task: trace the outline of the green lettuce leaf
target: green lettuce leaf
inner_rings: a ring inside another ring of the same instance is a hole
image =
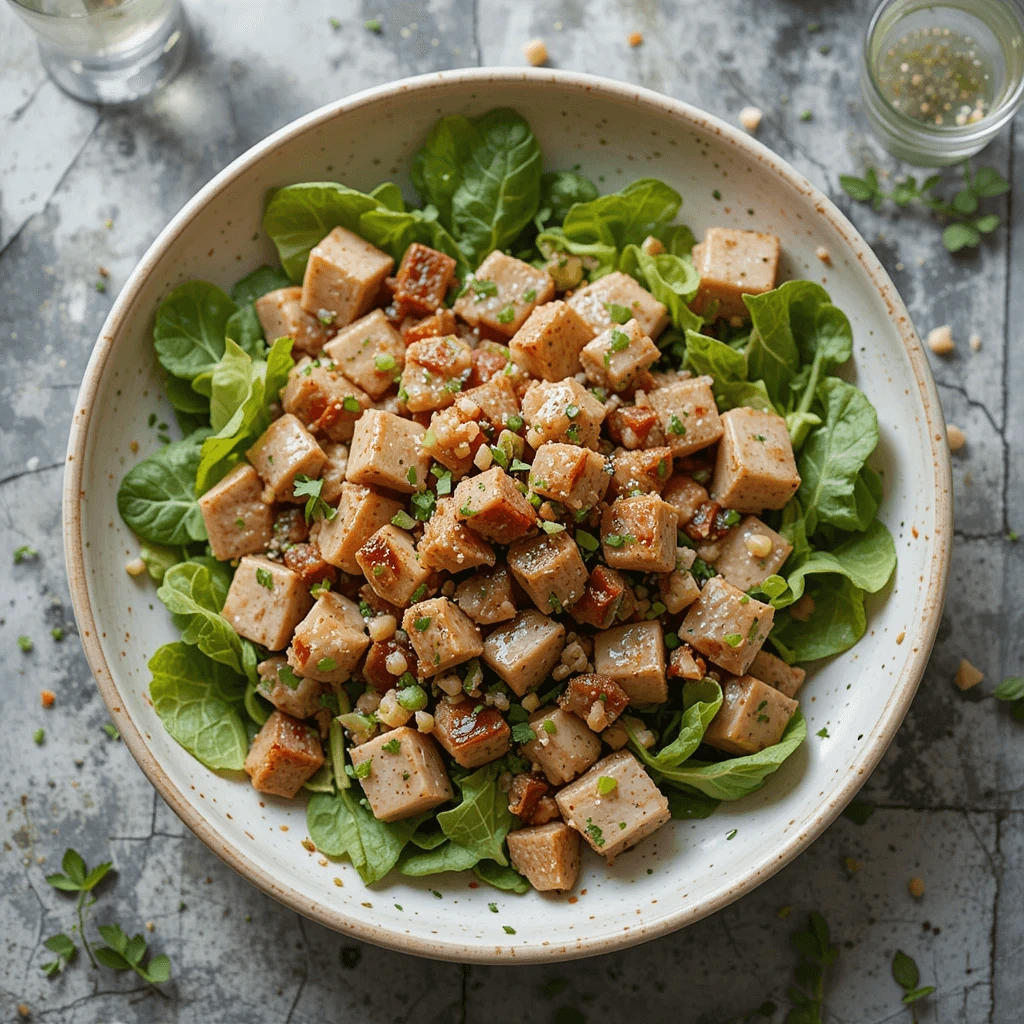
[[[473,868],[474,872],[479,879],[500,890],[523,894],[529,891],[532,887],[525,877],[511,867],[502,866],[490,860],[482,860]]]
[[[697,681],[686,681],[683,688],[684,712],[678,734],[672,741],[656,752],[647,751],[630,732],[630,745],[634,752],[649,767],[659,770],[675,768],[691,757],[702,742],[704,733],[721,706],[723,697],[719,684],[710,678]]]
[[[211,371],[224,353],[226,328],[229,318],[236,312],[237,306],[220,288],[203,281],[190,281],[173,290],[158,308],[154,330],[154,346],[161,364],[172,376],[190,381],[201,374]]]
[[[844,576],[860,589],[869,593],[877,593],[888,583],[895,569],[897,561],[895,546],[889,531],[882,522],[874,520],[865,532],[853,535],[831,551],[812,551],[786,579],[791,592],[791,603],[802,597],[808,575],[828,573]]]
[[[441,223],[452,230],[452,204],[454,195],[463,180],[464,170],[471,160],[474,149],[480,142],[479,133],[471,120],[461,115],[453,115],[440,119],[431,130],[423,146],[413,157],[410,172],[410,179],[425,205],[432,205],[437,209]]]
[[[473,868],[480,859],[475,852],[450,840],[431,850],[422,852],[407,853],[402,856],[399,869],[402,874],[413,877],[420,877],[438,873],[463,871]]]
[[[806,622],[792,617],[791,610],[787,608],[776,614],[769,640],[788,663],[817,660],[839,654],[853,646],[866,632],[866,616],[864,606],[864,590],[854,585],[845,575],[827,574],[814,577],[806,583],[805,591],[814,600],[814,610]]]
[[[263,331],[254,306],[255,301],[267,293],[290,285],[291,281],[281,269],[264,265],[251,272],[232,287],[231,296],[238,308],[225,325],[226,336],[234,341],[254,358],[262,356]]]
[[[688,308],[688,303],[695,297],[699,284],[699,278],[690,258],[667,253],[652,257],[638,245],[630,244],[622,250],[619,269],[633,277],[667,307],[673,326],[682,331],[697,331],[703,323],[702,318]]]
[[[685,366],[696,374],[712,375],[714,381],[712,387],[719,410],[724,411],[741,406],[747,406],[765,411],[775,411],[763,381],[748,381],[747,355],[723,342],[691,330],[687,330]]]
[[[508,809],[507,797],[500,791],[497,783],[500,767],[493,763],[484,766],[459,781],[462,797],[462,802],[452,809],[438,813],[437,820],[440,828],[451,841],[473,853],[480,859],[491,859],[503,866],[508,864],[505,848],[505,839],[514,821]]]

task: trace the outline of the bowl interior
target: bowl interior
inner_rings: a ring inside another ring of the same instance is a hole
[[[882,754],[913,695],[932,642],[944,592],[949,536],[948,460],[936,440],[943,427],[927,367],[902,305],[867,247],[837,211],[779,159],[714,119],[653,94],[580,76],[500,72],[428,77],[345,102],[281,132],[206,188],[166,231],[125,288],[90,363],[72,434],[66,503],[68,559],[84,642],[107,702],[132,751],[167,800],[214,850],[262,888],[324,924],[406,951],[460,959],[547,959],[606,951],[675,928],[723,906],[782,866],[838,813]],[[758,793],[699,822],[673,822],[609,867],[589,854],[574,896],[508,896],[461,875],[395,881],[368,891],[348,863],[327,863],[300,844],[306,836],[304,803],[261,798],[242,777],[218,777],[190,757],[166,734],[149,702],[147,660],[159,645],[178,638],[149,581],[127,577],[123,566],[139,547],[115,511],[118,483],[127,468],[159,446],[148,416],[172,422],[151,344],[152,315],[163,295],[188,278],[208,279],[225,287],[275,254],[259,229],[264,196],[271,187],[304,180],[335,179],[365,190],[391,178],[412,194],[405,174],[410,156],[439,115],[476,112],[511,105],[527,117],[541,141],[548,169],[580,166],[607,192],[643,175],[661,177],[684,194],[683,218],[699,237],[709,224],[771,231],[782,238],[785,276],[819,279],[852,320],[856,343],[851,375],[879,409],[882,439],[873,463],[884,474],[886,497],[881,514],[896,539],[899,563],[894,584],[869,605],[869,632],[852,651],[814,669],[802,695],[810,739]],[[821,245],[831,253],[831,266],[814,256]]]

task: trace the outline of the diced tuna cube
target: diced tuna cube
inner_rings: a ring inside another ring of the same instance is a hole
[[[668,676],[690,680],[699,680],[704,678],[707,672],[704,660],[693,653],[693,649],[687,644],[682,644],[670,654]]]
[[[327,460],[321,472],[321,477],[324,482],[321,491],[321,498],[332,507],[336,507],[340,499],[347,468],[349,448],[346,444],[335,442],[325,442],[320,445]]]
[[[569,680],[566,690],[559,696],[558,703],[565,710],[570,711],[583,719],[594,732],[602,732],[617,719],[629,703],[629,694],[611,677],[594,673],[581,675]]]
[[[470,346],[455,335],[422,339],[408,346],[402,375],[400,396],[412,413],[445,408],[453,404],[457,395],[463,390],[469,377],[472,364]]]
[[[785,420],[776,414],[743,407],[728,410],[721,416],[724,432],[719,448],[711,489],[711,496],[723,506],[742,512],[758,513],[763,509],[781,509],[799,488],[800,481]]]
[[[647,572],[669,572],[674,569],[676,560],[676,510],[655,494],[646,494],[634,497],[618,499],[603,512],[601,522],[601,538],[605,561],[614,568]]]
[[[478,421],[481,411],[464,396],[460,396],[456,403],[445,409],[435,411],[431,417],[430,426],[422,439],[422,451],[451,471],[454,478],[458,479],[469,473],[473,466],[476,453],[487,439]]]
[[[297,286],[278,289],[267,293],[255,300],[255,309],[268,345],[280,337],[292,337],[294,354],[318,355],[333,333],[333,318],[328,317],[329,324],[325,325],[314,315],[306,312],[301,305],[302,288]]]
[[[610,481],[605,458],[593,450],[578,445],[550,442],[540,446],[533,461],[530,477],[530,486],[533,491],[553,500],[560,502],[573,511],[592,507],[604,498]]]
[[[297,416],[315,436],[322,435],[331,441],[340,442],[351,438],[355,422],[372,403],[370,396],[357,387],[331,362],[303,357],[290,372],[288,383],[282,392],[282,406],[285,412]]]
[[[377,530],[356,553],[356,560],[370,585],[379,596],[397,606],[406,606],[421,587],[426,587],[432,571],[420,561],[412,535],[389,522]]]
[[[789,666],[781,659],[763,649],[757,653],[749,667],[749,674],[776,689],[788,698],[795,698],[806,677],[805,670],[797,666]]]
[[[675,457],[680,458],[713,444],[723,436],[723,426],[712,390],[712,378],[704,376],[689,379],[652,391],[648,396],[649,403],[658,413],[665,441]]]
[[[372,489],[346,480],[341,486],[341,494],[336,516],[329,521],[322,521],[317,538],[318,544],[325,560],[352,575],[359,575],[362,571],[355,554],[375,532],[390,521],[402,508],[402,502],[382,495]]]
[[[285,656],[277,655],[258,664],[259,683],[258,688],[259,693],[273,704],[276,709],[299,719],[311,717],[321,709],[320,697],[323,692],[323,685],[319,680],[308,677],[297,676],[288,665]]]
[[[198,499],[213,555],[219,560],[225,561],[264,550],[271,540],[273,514],[270,506],[262,501],[263,483],[254,468],[245,462],[239,465]]]
[[[631,451],[622,448],[616,449],[612,456],[613,474],[610,484],[610,492],[616,496],[631,497],[638,493],[647,494],[654,493],[659,495],[671,476],[673,462],[671,449],[664,447],[659,448],[648,448]]]
[[[286,714],[276,710],[270,715],[255,737],[245,761],[245,771],[249,774],[253,786],[257,791],[292,799],[304,784],[322,767],[324,760],[322,747],[314,729]]]
[[[547,302],[554,297],[554,284],[546,271],[495,250],[486,257],[472,277],[467,279],[465,292],[454,303],[455,313],[472,326],[487,330],[492,336],[511,338],[520,328],[535,307]]]
[[[540,611],[550,614],[560,614],[562,610],[571,607],[583,594],[587,578],[587,570],[575,542],[565,530],[551,535],[545,534],[517,541],[510,546],[507,557],[509,567],[514,576]]]
[[[605,410],[604,406],[574,379],[570,378],[559,382],[538,382],[531,385],[522,399],[522,414],[529,427],[525,438],[535,450],[547,442],[569,443],[596,449]]]
[[[435,511],[425,525],[423,535],[417,547],[422,565],[429,569],[447,570],[452,573],[482,565],[494,566],[495,558],[493,548],[464,522],[458,519],[456,500],[451,497],[442,497],[437,499]]]
[[[691,572],[683,568],[678,568],[672,572],[659,578],[659,591],[662,601],[670,614],[678,614],[699,598],[701,590]],[[693,554],[691,549],[676,549],[690,551],[691,559]]]
[[[433,736],[458,764],[466,768],[475,768],[504,756],[509,750],[511,739],[511,730],[499,711],[492,707],[483,706],[472,700],[467,699],[455,704],[442,700],[435,707]]]
[[[655,831],[671,819],[671,814],[667,800],[635,757],[626,750],[620,750],[602,759],[577,781],[561,790],[555,798],[565,821],[579,832],[595,851],[611,861],[619,854]],[[614,780],[611,788],[602,779]]]
[[[559,381],[580,371],[580,353],[595,334],[589,325],[564,301],[558,300],[536,307],[508,345],[516,363],[533,377],[550,381]]]
[[[475,532],[499,544],[508,544],[522,536],[535,525],[536,517],[533,507],[518,489],[513,479],[502,469],[496,466],[476,476],[462,480],[457,486],[454,496],[459,519],[466,521]]]
[[[565,630],[563,626],[545,615],[530,608],[517,614],[512,622],[499,626],[489,634],[483,644],[483,659],[518,696],[522,696],[542,683],[558,663],[565,645]]]
[[[349,481],[364,485],[381,487],[407,494],[425,489],[431,458],[422,450],[421,441],[425,428],[412,420],[387,412],[371,409],[364,413],[357,423],[350,448],[347,475]]]
[[[746,591],[762,583],[770,576],[778,572],[792,551],[792,545],[783,537],[754,516],[746,516],[735,529],[731,530],[721,542],[713,566],[726,580],[741,590]]]
[[[310,253],[305,272],[302,290],[302,309],[337,328],[346,326],[367,312],[373,305],[380,287],[393,268],[394,262],[392,258],[347,229],[336,226]]]
[[[422,676],[434,675],[483,654],[483,646],[479,629],[459,607],[443,596],[417,603],[404,612],[402,627],[408,634],[420,664]]]
[[[680,637],[726,671],[738,676],[745,673],[770,632],[774,616],[774,608],[750,597],[717,575],[705,584],[698,600],[690,606],[678,632]]]
[[[368,650],[362,669],[364,679],[382,696],[397,686],[398,679],[406,672],[418,677],[420,673],[417,659],[408,642],[400,639],[397,633],[386,640],[373,642]],[[392,657],[399,654],[400,658]]]
[[[404,254],[396,276],[394,296],[395,302],[401,311],[426,316],[434,313],[444,305],[445,296],[454,278],[457,264],[455,260],[446,254],[414,241]]]
[[[388,731],[350,749],[350,757],[354,766],[371,761],[370,773],[361,779],[362,788],[374,817],[381,821],[394,822],[434,809],[452,798],[452,788],[436,745],[430,736],[408,727],[403,726]]]
[[[601,739],[578,717],[555,706],[548,706],[533,713],[529,719],[529,725],[536,738],[522,745],[521,749],[522,755],[541,768],[550,783],[557,786],[568,782],[589,768],[600,757]]]
[[[756,753],[779,742],[788,723],[799,703],[750,674],[722,683],[723,703],[705,732],[703,742],[716,749],[739,756]]]
[[[500,374],[464,392],[463,397],[469,400],[477,406],[485,419],[498,430],[506,426],[509,418],[519,413],[519,402],[511,377],[505,374]]]
[[[521,829],[509,833],[507,839],[511,865],[524,876],[537,891],[569,890],[576,884],[580,865],[580,837],[576,831],[560,821]]]
[[[691,477],[684,475],[676,475],[671,478],[662,493],[664,500],[673,506],[678,511],[678,524],[682,526],[689,522],[700,507],[709,500],[707,490]]]
[[[669,319],[666,307],[628,275],[620,272],[613,272],[580,289],[568,300],[570,305],[590,326],[597,334],[624,320],[627,312],[637,321],[645,334],[655,340],[668,324]]]
[[[401,375],[405,359],[405,342],[380,309],[376,309],[343,329],[325,347],[325,352],[345,376],[355,383],[373,399],[378,399],[387,392]]]
[[[626,582],[622,575],[614,569],[598,564],[591,572],[582,597],[572,606],[571,613],[576,622],[589,624],[599,629],[607,629],[614,622],[627,590]]]
[[[406,345],[432,337],[439,337],[454,334],[460,330],[454,314],[450,309],[442,308],[432,315],[419,320],[409,317],[402,322],[401,329],[401,335]]]
[[[522,773],[513,777],[509,789],[509,811],[522,821],[528,824],[534,824],[533,819],[542,797],[546,796],[550,790],[550,785],[538,775]]]
[[[312,587],[325,581],[332,583],[337,580],[337,570],[324,559],[316,542],[303,542],[288,546],[283,553],[284,564],[298,574],[303,585],[307,587]]]
[[[596,673],[614,681],[624,690],[634,707],[667,702],[668,692],[665,671],[665,651],[662,627],[659,621],[653,620],[616,627],[599,633],[594,637],[594,665]]]
[[[287,645],[296,627],[312,607],[313,601],[298,574],[281,564],[261,556],[243,556],[233,578],[221,613],[228,621],[238,634],[273,651],[283,650]]]
[[[720,317],[749,319],[749,314],[742,298],[743,294],[760,294],[774,289],[780,256],[780,240],[772,234],[717,227],[707,229],[703,241],[692,249],[693,264],[700,277],[700,287],[691,307],[697,312],[716,315]]]
[[[516,613],[510,575],[506,566],[500,565],[493,569],[478,573],[458,584],[455,594],[455,601],[464,612],[478,624],[492,624],[505,621],[514,617]]]
[[[370,642],[357,606],[350,600],[336,593],[327,592],[321,594],[313,608],[296,628],[288,652],[288,662],[296,673],[328,683],[346,682],[351,677]]]
[[[614,324],[602,332],[585,346],[580,355],[580,360],[588,380],[595,385],[619,392],[644,381],[646,372],[660,357],[660,351],[651,339],[646,335],[636,319],[631,319],[623,325]]]
[[[273,546],[280,548],[307,541],[310,537],[311,527],[306,523],[303,509],[293,505],[280,507],[275,511],[273,527]],[[324,521],[317,519],[318,523]]]
[[[326,461],[326,457],[314,438],[298,418],[290,414],[285,414],[273,422],[245,454],[266,485],[267,492],[274,500],[304,503],[307,498],[295,496],[293,488],[297,477],[303,475],[312,479],[318,477]]]
[[[623,405],[616,408],[606,418],[608,433],[613,442],[628,450],[663,446],[664,439],[660,424],[660,419],[655,409],[649,405]]]

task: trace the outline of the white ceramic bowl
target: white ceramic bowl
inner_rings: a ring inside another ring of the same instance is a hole
[[[244,154],[198,193],[156,240],[119,295],[88,364],[71,431],[64,499],[65,547],[73,601],[88,659],[115,722],[133,755],[167,802],[213,851],[271,896],[327,926],[403,951],[464,961],[536,961],[589,955],[648,940],[715,912],[766,879],[812,842],[850,800],[887,748],[913,697],[935,637],[945,592],[952,534],[949,462],[940,407],[927,362],[903,304],[871,250],[841,213],[800,175],[756,141],[708,114],[651,92],[587,76],[548,71],[483,69],[430,75],[372,90],[323,108],[293,123]],[[882,440],[873,462],[886,476],[886,496],[881,514],[896,539],[899,561],[894,585],[870,602],[869,632],[852,651],[816,668],[802,695],[809,739],[760,792],[697,823],[672,822],[611,867],[588,855],[575,896],[506,896],[461,875],[395,881],[368,891],[348,863],[323,865],[299,844],[306,835],[304,803],[261,798],[242,777],[218,777],[190,757],[163,729],[149,701],[147,660],[156,647],[177,637],[149,582],[128,577],[123,566],[139,546],[117,515],[115,497],[120,478],[147,450],[131,454],[132,438],[150,444],[149,413],[167,408],[150,338],[154,312],[163,295],[188,278],[208,279],[224,286],[275,255],[259,226],[266,190],[292,182],[332,178],[365,190],[390,177],[407,187],[407,162],[439,115],[476,114],[510,104],[530,119],[550,169],[579,165],[608,192],[642,175],[661,177],[685,195],[683,217],[699,237],[709,224],[771,231],[782,238],[785,276],[820,279],[853,323],[856,344],[852,375],[878,408]],[[814,257],[819,245],[831,253],[831,267]]]

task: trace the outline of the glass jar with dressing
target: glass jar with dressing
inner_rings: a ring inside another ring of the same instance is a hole
[[[960,162],[980,151],[1014,115],[1024,99],[1024,1],[1012,0],[883,0],[873,15],[865,37],[861,83],[863,101],[871,124],[883,145],[896,156],[916,166],[942,166]]]

